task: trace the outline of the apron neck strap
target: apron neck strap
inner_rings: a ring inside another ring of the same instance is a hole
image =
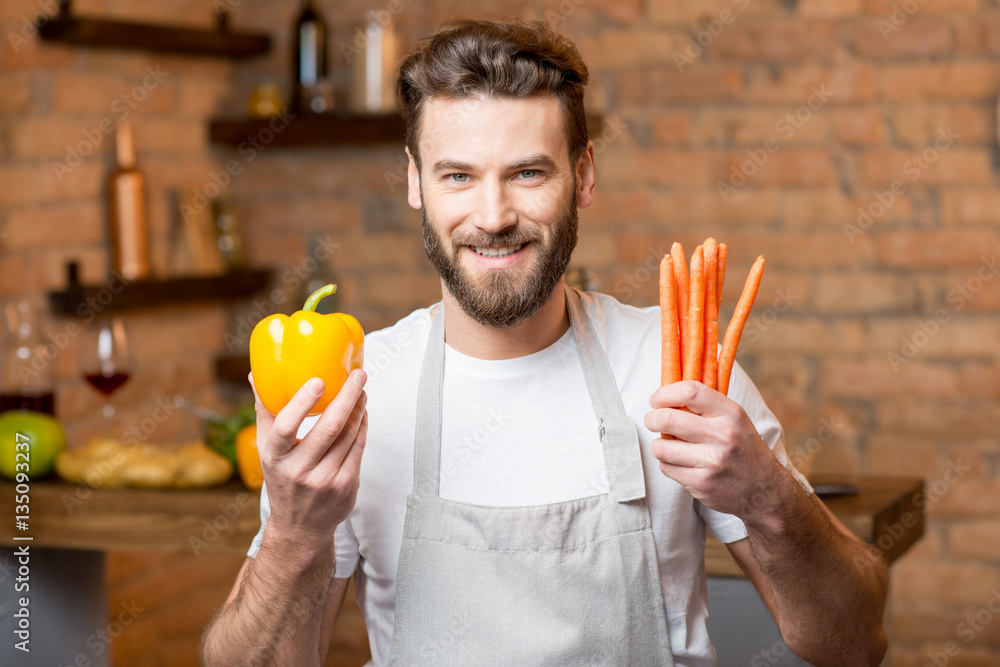
[[[585,379],[598,422],[599,435],[603,445],[611,495],[620,502],[627,502],[646,497],[638,435],[634,423],[625,413],[611,369],[592,324],[583,308],[578,291],[566,285],[565,292],[570,323],[579,352]],[[445,350],[444,329],[444,303],[440,302],[432,322],[418,387],[414,459],[414,495],[435,497],[439,496],[442,423],[442,404]]]

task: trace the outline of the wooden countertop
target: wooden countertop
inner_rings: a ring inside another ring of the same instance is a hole
[[[855,495],[826,496],[821,499],[837,518],[857,536],[876,547],[888,563],[892,563],[914,544],[924,533],[925,516],[922,501],[924,486],[923,479],[873,476],[843,476],[817,475],[809,480],[811,484],[851,483],[858,487],[859,493]],[[705,558],[707,574],[717,576],[744,576],[727,548],[709,535],[706,544]]]
[[[38,548],[60,548],[106,551],[147,551],[244,555],[259,527],[259,494],[248,490],[237,480],[213,489],[181,490],[118,490],[81,488],[55,480],[33,482],[30,486],[30,514],[28,531],[18,531],[14,525],[14,484],[0,480],[0,508],[6,527],[0,534],[0,544],[7,546],[30,544]],[[924,517],[920,500],[924,481],[916,479],[867,476],[851,479],[816,476],[812,483],[849,482],[857,485],[860,492],[857,496],[832,496],[822,499],[837,517],[856,534],[879,547],[890,564],[923,535]],[[711,576],[743,576],[725,547],[710,537],[706,545],[706,571]],[[32,536],[31,542],[13,540],[14,536]]]

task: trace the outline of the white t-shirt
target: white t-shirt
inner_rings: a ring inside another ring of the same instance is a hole
[[[443,498],[482,505],[510,506],[552,503],[608,492],[608,482],[598,427],[571,328],[553,345],[529,356],[504,360],[485,360],[466,356],[446,345],[440,494]],[[430,307],[415,311],[390,327],[365,336],[369,429],[356,508],[335,533],[336,557],[335,576],[343,578],[356,574],[357,596],[367,627],[374,665],[387,665],[393,630],[396,572],[402,539],[406,500],[413,487],[413,449],[418,381],[430,326]],[[605,350],[627,414],[633,419],[640,437],[647,493],[673,652],[678,667],[714,665],[716,658],[705,628],[708,613],[704,559],[705,525],[723,543],[745,538],[748,532],[739,518],[707,509],[659,471],[649,445],[657,436],[643,426],[651,395],[660,384],[660,308],[636,308],[599,293],[584,293],[581,300]],[[787,466],[781,426],[744,372],[735,366],[728,395],[744,407],[764,441]],[[265,489],[261,496],[261,528],[248,553],[257,555],[269,511]],[[318,418],[309,418],[299,431],[302,436]]]

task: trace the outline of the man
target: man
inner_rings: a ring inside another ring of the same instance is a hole
[[[659,386],[659,310],[628,307],[605,295],[565,289],[562,277],[577,239],[577,208],[591,204],[596,183],[593,148],[587,137],[582,99],[588,71],[572,43],[538,23],[458,21],[444,25],[403,61],[398,94],[408,121],[409,204],[422,210],[425,251],[442,278],[442,301],[366,338],[368,360],[393,352],[389,366],[357,371],[314,424],[302,424],[323,385],[312,379],[277,416],[258,405],[258,440],[266,483],[260,531],[232,593],[206,633],[201,654],[206,665],[321,665],[351,574],[356,580],[375,665],[712,665],[716,659],[705,629],[707,614],[703,549],[706,524],[729,549],[767,604],[791,650],[817,665],[878,665],[887,647],[881,621],[887,576],[882,561],[829,514],[785,461],[781,429],[746,375],[736,367],[728,397],[693,381]]]

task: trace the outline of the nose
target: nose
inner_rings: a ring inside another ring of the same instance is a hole
[[[484,231],[494,234],[499,233],[510,227],[517,226],[517,213],[513,206],[511,197],[501,182],[489,181],[479,188],[480,197],[476,204],[477,214],[475,218],[476,227]]]

